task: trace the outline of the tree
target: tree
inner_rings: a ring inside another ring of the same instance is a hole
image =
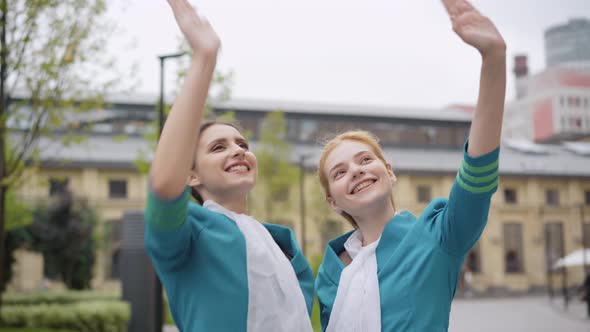
[[[42,205],[38,206],[33,213],[33,223],[26,228],[30,235],[30,243],[33,250],[42,253],[44,261],[44,276],[59,277],[69,289],[89,289],[92,276],[92,270],[95,259],[95,248],[96,242],[92,232],[99,221],[96,212],[86,204],[85,200],[75,200],[70,191],[66,190],[60,194],[56,203],[47,207]]]
[[[6,217],[7,221],[6,230],[7,231],[6,240],[4,244],[4,251],[5,257],[4,262],[4,269],[5,273],[2,280],[0,282],[0,290],[4,291],[7,285],[10,281],[12,277],[12,266],[15,261],[14,255],[14,251],[26,243],[30,243],[31,238],[26,228],[32,221],[32,212],[30,208],[20,202],[16,199],[13,191],[8,191],[6,198]]]
[[[285,140],[287,132],[287,124],[284,117],[284,113],[280,111],[275,111],[266,114],[264,119],[261,124],[260,137],[255,150],[258,162],[260,186],[264,189],[264,202],[265,220],[269,222],[273,220],[275,209],[275,204],[281,202],[287,204],[289,203],[288,195],[290,189],[298,182],[299,176],[299,172],[297,168],[290,163],[290,159],[291,151],[289,143]]]
[[[39,160],[39,138],[48,137],[55,129],[68,134],[60,135],[66,145],[78,141],[75,118],[78,113],[101,106],[106,91],[113,87],[119,76],[113,68],[113,58],[105,55],[106,40],[114,26],[106,20],[106,0],[0,0],[0,248],[4,248],[5,233],[6,193],[23,172],[27,162]],[[0,253],[0,281],[4,274],[3,249]],[[19,94],[24,97],[22,102],[15,102],[14,96]]]

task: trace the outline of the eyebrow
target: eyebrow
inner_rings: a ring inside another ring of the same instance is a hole
[[[329,170],[328,174],[331,175],[332,172],[337,168],[341,166],[342,166],[343,162],[340,162],[334,166]],[[356,153],[353,157],[353,159],[358,157],[358,156],[363,154],[369,152],[368,150],[363,150],[361,151]]]
[[[207,147],[208,149],[213,147],[217,144],[222,143],[226,143],[228,140],[225,138],[218,138],[207,144]],[[243,143],[249,144],[248,143],[245,138],[239,137],[234,137],[234,141],[236,142]]]

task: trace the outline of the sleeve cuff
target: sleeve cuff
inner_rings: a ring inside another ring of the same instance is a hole
[[[464,144],[463,161],[457,175],[457,183],[465,190],[472,193],[492,193],[496,191],[498,184],[498,176],[499,156],[500,146],[492,151],[481,156],[475,157],[470,156],[467,152],[468,142]]]
[[[190,191],[190,187],[187,186],[185,190],[179,197],[169,200],[162,199],[154,193],[150,184],[148,191],[147,203],[145,210],[145,219],[149,225],[155,226],[161,229],[170,230],[176,229],[182,225],[187,218],[189,208],[188,203],[191,196]]]

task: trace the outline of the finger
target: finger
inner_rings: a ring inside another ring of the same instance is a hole
[[[177,0],[167,0],[173,12],[176,13],[178,9],[178,4]]]
[[[461,26],[466,25],[477,24],[477,22],[481,22],[482,20],[482,16],[477,13],[471,12],[467,12],[457,17],[455,21],[457,24]]]
[[[448,14],[452,16],[456,14],[454,14],[455,8],[455,6],[458,1],[459,0],[442,0],[443,5],[445,8]]]
[[[457,7],[459,12],[459,14],[469,12],[473,12],[478,13],[478,12],[475,7],[465,0],[462,0],[457,3]]]
[[[186,0],[184,0],[185,5],[185,9],[183,9],[187,11],[187,13],[191,13],[191,17],[194,19],[197,24],[201,25],[202,23],[202,18],[199,14],[196,8],[192,5]]]
[[[475,13],[468,12],[462,14],[458,16],[453,19],[453,27],[456,32],[457,32],[468,26],[472,25],[476,22],[477,22],[479,15]]]

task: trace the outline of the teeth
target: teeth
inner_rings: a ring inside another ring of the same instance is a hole
[[[244,165],[234,165],[236,166],[232,166],[228,171],[229,172],[242,171],[246,171],[249,169]]]
[[[356,193],[361,190],[371,185],[371,184],[375,182],[372,180],[368,180],[361,183],[354,188],[353,193]]]

